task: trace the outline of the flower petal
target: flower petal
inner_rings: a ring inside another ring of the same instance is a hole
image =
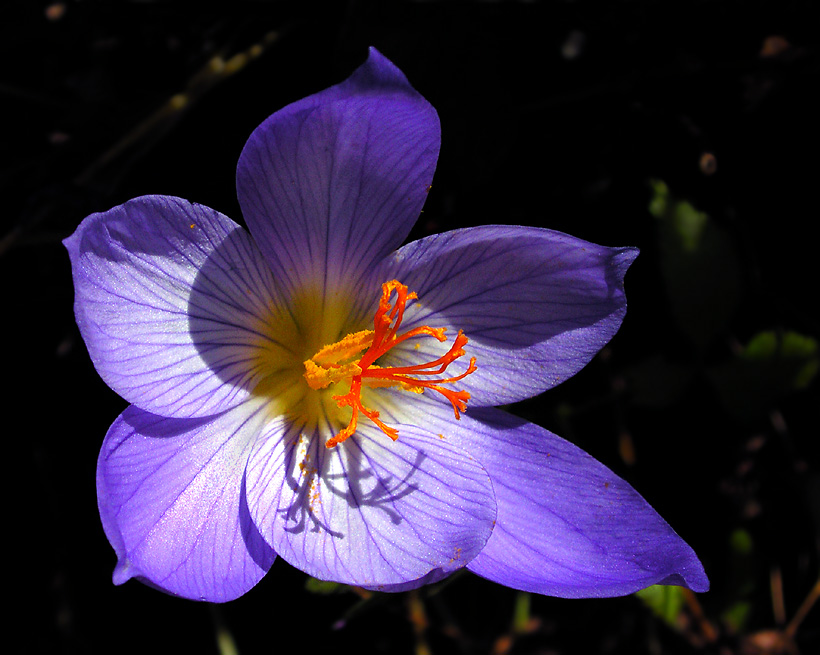
[[[497,501],[497,524],[485,548],[467,567],[476,574],[512,588],[559,597],[600,597],[625,595],[654,584],[682,585],[699,592],[708,590],[709,582],[695,553],[629,484],[577,447],[539,427],[490,407],[472,410],[456,423],[441,405],[422,400],[427,429],[441,430],[449,441],[464,448],[485,467],[491,478]]]
[[[120,584],[133,577],[169,593],[191,599],[221,602],[241,596],[257,583],[274,562],[275,554],[260,536],[249,517],[242,488],[244,470],[254,439],[260,428],[259,416],[243,406],[213,419],[168,419],[149,414],[132,405],[117,419],[108,432],[99,457],[97,473],[98,502],[104,529],[119,559],[114,575],[115,583]]]
[[[373,48],[367,61],[346,81],[294,103],[273,114],[254,131],[241,154],[237,171],[237,191],[245,220],[280,283],[296,290],[307,282],[322,284],[339,281],[353,285],[370,267],[400,245],[417,219],[432,180],[440,144],[440,127],[436,111],[410,86],[404,74]]]
[[[463,451],[422,430],[408,426],[396,444],[371,425],[362,426],[358,434],[331,450],[323,445],[328,435],[300,434],[300,429],[280,424],[278,434],[260,442],[250,459],[247,476],[248,504],[257,527],[280,556],[314,577],[374,588],[407,583],[431,574],[441,577],[465,565],[482,549],[490,534],[495,516],[495,505],[490,481],[484,470]]]
[[[448,376],[458,374],[466,367],[470,356],[476,356],[478,370],[457,384],[471,394],[470,407],[505,404],[531,397],[576,374],[616,333],[627,310],[622,277],[638,252],[633,248],[607,248],[560,233],[538,228],[495,226],[484,226],[437,234],[406,245],[383,263],[373,280],[398,279],[418,294],[419,301],[409,304],[402,330],[423,324],[450,328],[450,340],[460,328],[469,339],[464,360],[447,369]],[[436,359],[443,349],[434,339],[412,339],[396,350],[396,366]]]
[[[266,343],[257,326],[274,302],[271,272],[247,233],[225,216],[208,208],[172,197],[146,196],[86,218],[65,244],[71,257],[74,280],[76,320],[95,366],[105,382],[125,399],[147,411],[161,415],[183,417],[211,415],[234,406],[247,398],[263,374],[252,365]]]

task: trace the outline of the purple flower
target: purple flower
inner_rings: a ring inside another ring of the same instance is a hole
[[[77,322],[99,375],[131,404],[111,426],[98,459],[97,488],[102,525],[119,559],[113,576],[117,585],[133,577],[167,592],[192,599],[227,601],[247,592],[267,572],[277,555],[316,578],[390,591],[414,588],[466,567],[481,576],[518,589],[564,597],[619,596],[659,582],[705,591],[709,581],[693,551],[631,487],[587,454],[546,430],[493,407],[536,395],[575,374],[616,333],[626,310],[622,279],[637,250],[603,247],[544,229],[492,225],[433,235],[399,248],[420,213],[433,176],[440,144],[438,115],[391,63],[373,49],[366,63],[342,83],[283,108],[256,128],[240,157],[237,176],[238,196],[250,234],[217,211],[170,196],[145,196],[85,219],[66,243],[72,261]]]

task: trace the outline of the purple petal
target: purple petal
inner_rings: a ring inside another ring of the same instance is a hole
[[[447,327],[451,341],[460,328],[469,339],[464,359],[447,369],[448,375],[461,373],[472,355],[476,357],[478,370],[457,384],[471,394],[470,407],[505,404],[533,396],[564,381],[584,366],[615,335],[627,310],[622,278],[638,251],[633,248],[606,248],[557,232],[537,228],[485,226],[434,235],[406,245],[382,264],[374,278],[380,280],[395,278],[417,293],[419,301],[409,304],[402,330],[425,324],[435,327]],[[442,347],[433,339],[412,339],[396,350],[392,366],[433,360],[442,354]]]
[[[489,537],[495,515],[495,505],[490,481],[482,468],[461,450],[434,436],[409,425],[396,443],[370,425],[361,425],[358,434],[331,450],[324,447],[325,436],[300,434],[300,429],[281,425],[279,438],[272,436],[257,446],[249,463],[247,479],[248,503],[255,523],[278,555],[314,577],[374,588],[411,582],[430,574],[441,577],[467,564],[481,549]]]
[[[632,487],[586,453],[544,429],[490,407],[471,411],[457,422],[441,406],[422,399],[420,411],[426,412],[426,428],[441,431],[449,440],[465,449],[488,470],[497,499],[497,524],[484,550],[467,566],[471,571],[498,583],[521,590],[561,597],[600,597],[625,595],[654,584],[682,585],[699,592],[708,590],[708,579],[695,553]]]
[[[377,591],[385,593],[398,593],[413,590],[427,585],[434,584],[450,576],[455,571],[438,568],[420,578],[404,583],[388,585],[384,585],[373,587],[363,587],[363,588]]]
[[[211,415],[234,406],[246,399],[264,374],[255,366],[262,353],[278,347],[260,333],[259,325],[274,303],[272,277],[263,258],[246,232],[221,213],[177,198],[150,195],[86,218],[65,244],[70,254],[74,278],[76,320],[95,366],[108,385],[128,401],[157,415],[184,417]]]
[[[113,424],[107,435],[98,460],[97,481],[98,503],[104,529],[119,559],[114,575],[116,585],[134,577],[168,593],[192,599],[219,602],[233,599],[245,593],[259,581],[274,561],[275,555],[256,530],[249,516],[242,488],[244,470],[254,439],[261,429],[259,416],[243,406],[213,419],[169,419],[151,415],[131,405]]]
[[[245,220],[280,283],[293,289],[309,284],[324,285],[340,281],[354,286],[359,276],[401,244],[418,217],[431,184],[440,145],[440,128],[436,112],[409,84],[402,72],[373,48],[368,59],[347,81],[285,107],[268,118],[254,131],[241,154],[237,171],[237,191]]]

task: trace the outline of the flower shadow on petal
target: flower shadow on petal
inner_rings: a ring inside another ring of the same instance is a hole
[[[407,316],[406,327],[433,321],[439,316],[446,316],[448,325],[464,330],[471,339],[495,348],[507,350],[521,349],[558,337],[567,332],[589,328],[615,315],[619,324],[626,305],[623,289],[623,275],[637,253],[633,248],[606,248],[561,234],[537,228],[485,226],[440,234],[408,244],[386,261],[380,277],[397,277],[419,295],[421,309]]]
[[[347,448],[328,450],[323,444],[333,433],[326,416],[320,417],[325,429],[307,428],[298,408],[307,388],[301,376],[303,355],[294,352],[300,341],[298,322],[280,299],[271,275],[262,261],[247,256],[248,241],[246,232],[238,228],[217,246],[198,272],[192,287],[188,304],[189,331],[198,352],[214,374],[226,384],[241,386],[249,393],[266,397],[272,417],[279,417],[277,434],[260,435],[261,440],[273,440],[266,447],[276,462],[281,492],[278,511],[285,530],[294,534],[305,530],[323,531],[341,539],[345,535],[315,511],[312,499],[317,492],[343,499],[349,509],[378,508],[396,526],[404,520],[392,505],[418,489],[411,481],[423,465],[426,455],[416,450],[413,461],[403,462],[401,472],[376,471],[368,462],[368,456],[353,439]],[[307,448],[299,447],[302,434],[308,435]]]
[[[245,544],[251,556],[258,566],[265,570],[269,569],[272,565],[276,557],[275,553],[271,548],[262,535],[253,521],[248,507],[246,487],[246,479],[243,475],[241,490],[239,512],[240,525]]]
[[[277,341],[269,326],[272,311],[282,303],[277,299],[273,278],[261,254],[242,228],[237,227],[215,248],[198,271],[191,289],[187,307],[189,332],[199,355],[210,369],[224,384],[238,388],[250,396],[274,367],[297,362],[296,356],[281,342]]]
[[[477,360],[477,371],[458,383],[471,396],[470,407],[510,404],[539,394],[577,373],[616,333],[627,310],[622,278],[638,251],[631,248],[607,248],[540,228],[486,226],[439,234],[409,244],[385,260],[373,278],[397,278],[418,294],[418,301],[407,308],[403,330],[423,325],[448,328],[450,335],[461,329],[469,340],[465,352]],[[419,340],[396,349],[397,365],[409,365],[418,357],[432,358],[438,345],[429,340]],[[467,369],[467,356],[447,370],[456,376]]]
[[[367,456],[360,450],[361,457],[352,457],[349,462],[349,466],[346,471],[346,478],[349,488],[348,492],[344,494],[346,500],[353,506],[370,506],[377,507],[388,515],[392,524],[399,525],[403,519],[398,513],[389,509],[387,505],[408,495],[413,492],[418,490],[418,485],[411,484],[410,480],[423,468],[423,462],[427,459],[427,455],[420,451],[416,451],[414,460],[406,474],[402,478],[392,475],[378,477],[373,473],[373,469],[362,465]],[[374,484],[368,485],[363,484],[372,479]],[[331,480],[343,476],[330,476]],[[365,491],[365,486],[371,487]]]
[[[344,539],[346,534],[330,525],[331,516],[326,512],[323,518],[321,510],[328,505],[327,501],[318,504],[319,497],[329,494],[344,501],[348,509],[361,512],[373,507],[387,517],[391,524],[400,525],[404,519],[395,508],[395,503],[418,490],[419,486],[411,481],[422,468],[426,455],[418,450],[415,454],[415,459],[401,476],[384,471],[376,472],[375,468],[366,464],[367,457],[358,445],[356,436],[343,450],[329,450],[325,448],[323,439],[318,435],[312,435],[307,449],[301,450],[293,440],[289,440],[285,448],[282,466],[284,484],[291,492],[290,502],[278,510],[285,532],[298,533],[308,529],[317,532],[323,530],[335,538]]]
[[[379,434],[355,435],[335,448],[327,449],[317,433],[304,434],[293,424],[279,439],[262,437],[251,456],[247,472],[248,500],[253,521],[280,557],[315,577],[360,585],[394,585],[418,579],[435,569],[453,570],[473,558],[488,540],[496,514],[491,484],[483,468],[439,438],[408,432],[396,443]]]

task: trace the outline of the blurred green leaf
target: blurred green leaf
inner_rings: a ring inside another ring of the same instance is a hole
[[[756,568],[754,548],[754,544],[751,534],[743,528],[737,528],[729,535],[729,549],[731,553],[731,561],[728,584],[731,589],[731,598],[741,599],[752,593],[756,585]]]
[[[773,362],[778,361],[787,365],[791,372],[791,387],[795,389],[804,389],[816,375],[820,361],[818,357],[818,344],[815,339],[790,331],[780,334],[774,331],[767,331],[757,334],[747,345],[743,353],[744,359],[751,362]]]
[[[728,540],[728,570],[724,576],[722,592],[723,598],[723,608],[720,615],[724,624],[728,626],[733,633],[738,634],[745,632],[747,623],[751,615],[753,605],[749,599],[755,590],[756,584],[757,565],[753,538],[750,532],[743,528],[736,528],[730,534]]]
[[[751,615],[752,607],[751,601],[741,600],[734,603],[721,613],[722,622],[727,625],[734,634],[740,634],[745,631],[745,627]]]
[[[653,193],[648,210],[658,221],[659,250],[661,255],[661,271],[666,287],[671,309],[677,325],[697,348],[704,349],[724,330],[738,303],[741,286],[740,266],[734,243],[728,232],[687,201],[673,196],[665,182],[656,180],[650,183]]]
[[[741,529],[735,529],[730,536],[730,547],[733,553],[744,556],[752,554],[753,545],[752,538],[748,531]]]
[[[768,410],[780,399],[789,394],[806,388],[816,376],[820,363],[817,340],[792,331],[777,331],[771,330],[756,334],[733,360],[710,371],[709,377],[727,411],[739,418],[753,418]]]
[[[649,204],[649,211],[656,218],[668,222],[672,233],[678,240],[683,250],[693,252],[698,249],[708,221],[708,216],[704,213],[697,210],[687,201],[670,197],[669,189],[665,182],[657,180],[650,182],[654,195]]]
[[[667,624],[674,629],[679,629],[679,618],[684,602],[682,588],[677,586],[654,585],[634,593],[654,614]]]
[[[305,583],[306,590],[312,593],[326,595],[338,592],[343,588],[343,585],[335,582],[327,581],[323,581],[312,577],[308,577]]]
[[[226,623],[221,609],[218,605],[210,604],[209,608],[212,620],[214,624],[216,645],[219,655],[238,655],[239,651],[236,642],[230,629]]]
[[[526,592],[518,592],[516,596],[513,621],[513,631],[518,634],[523,634],[527,632],[531,624],[531,601],[530,594]]]

